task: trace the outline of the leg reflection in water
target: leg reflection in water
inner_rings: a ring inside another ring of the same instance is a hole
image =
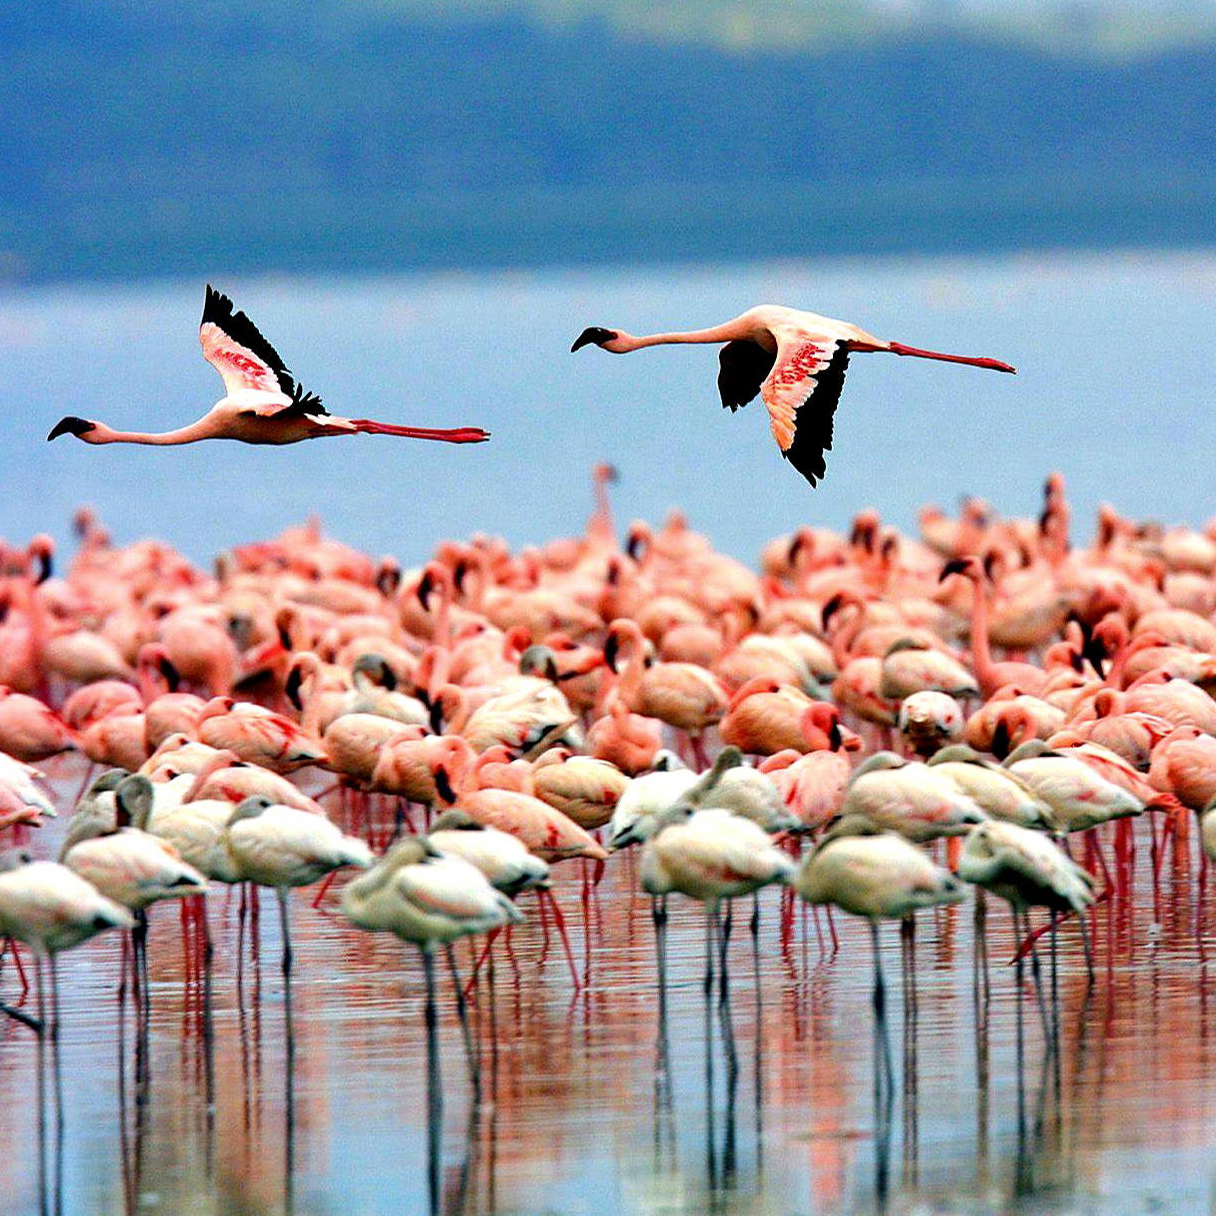
[[[891,1136],[894,1090],[894,1075],[887,1020],[886,986],[882,966],[878,922],[872,919],[870,923],[874,966],[874,982],[872,994],[874,1029],[872,1054],[874,1071],[873,1082],[873,1100],[875,1135],[875,1193],[880,1204],[884,1206],[889,1196]]]

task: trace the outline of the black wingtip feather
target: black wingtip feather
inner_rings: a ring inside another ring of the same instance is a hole
[[[320,396],[312,392],[304,390],[302,385],[295,383],[288,391],[292,397],[292,405],[282,412],[305,415],[327,415],[328,411],[324,407]]]
[[[215,324],[235,342],[246,348],[265,362],[275,374],[284,393],[292,396],[295,388],[294,379],[279,354],[244,312],[236,310],[232,300],[207,283],[205,293],[205,300],[200,326],[210,323]]]
[[[827,472],[823,453],[832,449],[834,414],[842,392],[850,353],[846,346],[837,346],[828,365],[816,374],[813,387],[807,399],[797,412],[793,442],[782,454],[814,488]]]

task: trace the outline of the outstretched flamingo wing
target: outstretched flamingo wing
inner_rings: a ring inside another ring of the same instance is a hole
[[[752,340],[742,339],[729,341],[721,348],[719,356],[720,368],[718,378],[718,387],[723,407],[728,408],[733,412],[752,401],[760,391],[761,385],[772,369],[776,356]]]
[[[200,328],[200,342],[204,358],[218,371],[230,396],[239,392],[247,401],[251,393],[265,393],[265,398],[253,398],[244,412],[262,417],[279,416],[326,416],[327,412],[316,394],[306,391],[297,383],[279,355],[244,312],[235,310],[232,300],[208,285]]]
[[[835,338],[802,338],[778,339],[779,347],[773,367],[760,387],[760,394],[769,412],[771,431],[783,455],[814,487],[826,471],[824,452],[832,448],[834,414],[843,388],[849,353],[847,344]]]

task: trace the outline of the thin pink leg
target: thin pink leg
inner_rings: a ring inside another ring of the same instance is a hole
[[[326,894],[336,877],[337,870],[330,872],[322,884],[316,895],[312,901],[310,906],[315,909],[319,907]]]
[[[551,890],[541,893],[547,898],[554,916],[554,921],[562,943],[576,992],[581,989],[582,983],[566,929],[565,917]]]

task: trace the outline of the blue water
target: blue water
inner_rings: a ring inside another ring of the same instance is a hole
[[[1138,516],[1202,521],[1216,502],[1207,477],[1216,429],[1210,403],[1216,253],[1097,255],[1071,252],[979,259],[868,259],[711,266],[332,279],[213,277],[258,323],[300,378],[336,412],[434,426],[477,424],[494,431],[492,443],[471,449],[378,437],[328,441],[277,450],[214,443],[185,449],[93,448],[44,436],[61,414],[74,413],[130,429],[167,429],[196,417],[218,397],[221,383],[199,355],[195,328],[203,299],[201,281],[23,290],[0,299],[0,369],[2,533],[15,541],[43,528],[64,536],[73,506],[92,501],[119,539],[155,532],[202,561],[227,544],[263,536],[318,510],[332,533],[373,552],[419,560],[443,536],[491,529],[520,545],[579,530],[590,508],[588,468],[606,458],[619,467],[617,516],[657,518],[677,503],[725,550],[749,559],[765,539],[805,521],[840,526],[866,504],[905,528],[926,500],[952,508],[960,493],[981,493],[1006,513],[1034,511],[1045,471],[1063,469],[1083,529],[1102,499]],[[717,404],[714,348],[658,348],[623,357],[567,349],[584,324],[605,324],[639,332],[714,324],[757,302],[786,303],[839,317],[905,343],[1002,358],[1019,365],[1019,377],[886,356],[857,356],[848,374],[826,481],[814,492],[779,458],[758,404],[732,417]]]

